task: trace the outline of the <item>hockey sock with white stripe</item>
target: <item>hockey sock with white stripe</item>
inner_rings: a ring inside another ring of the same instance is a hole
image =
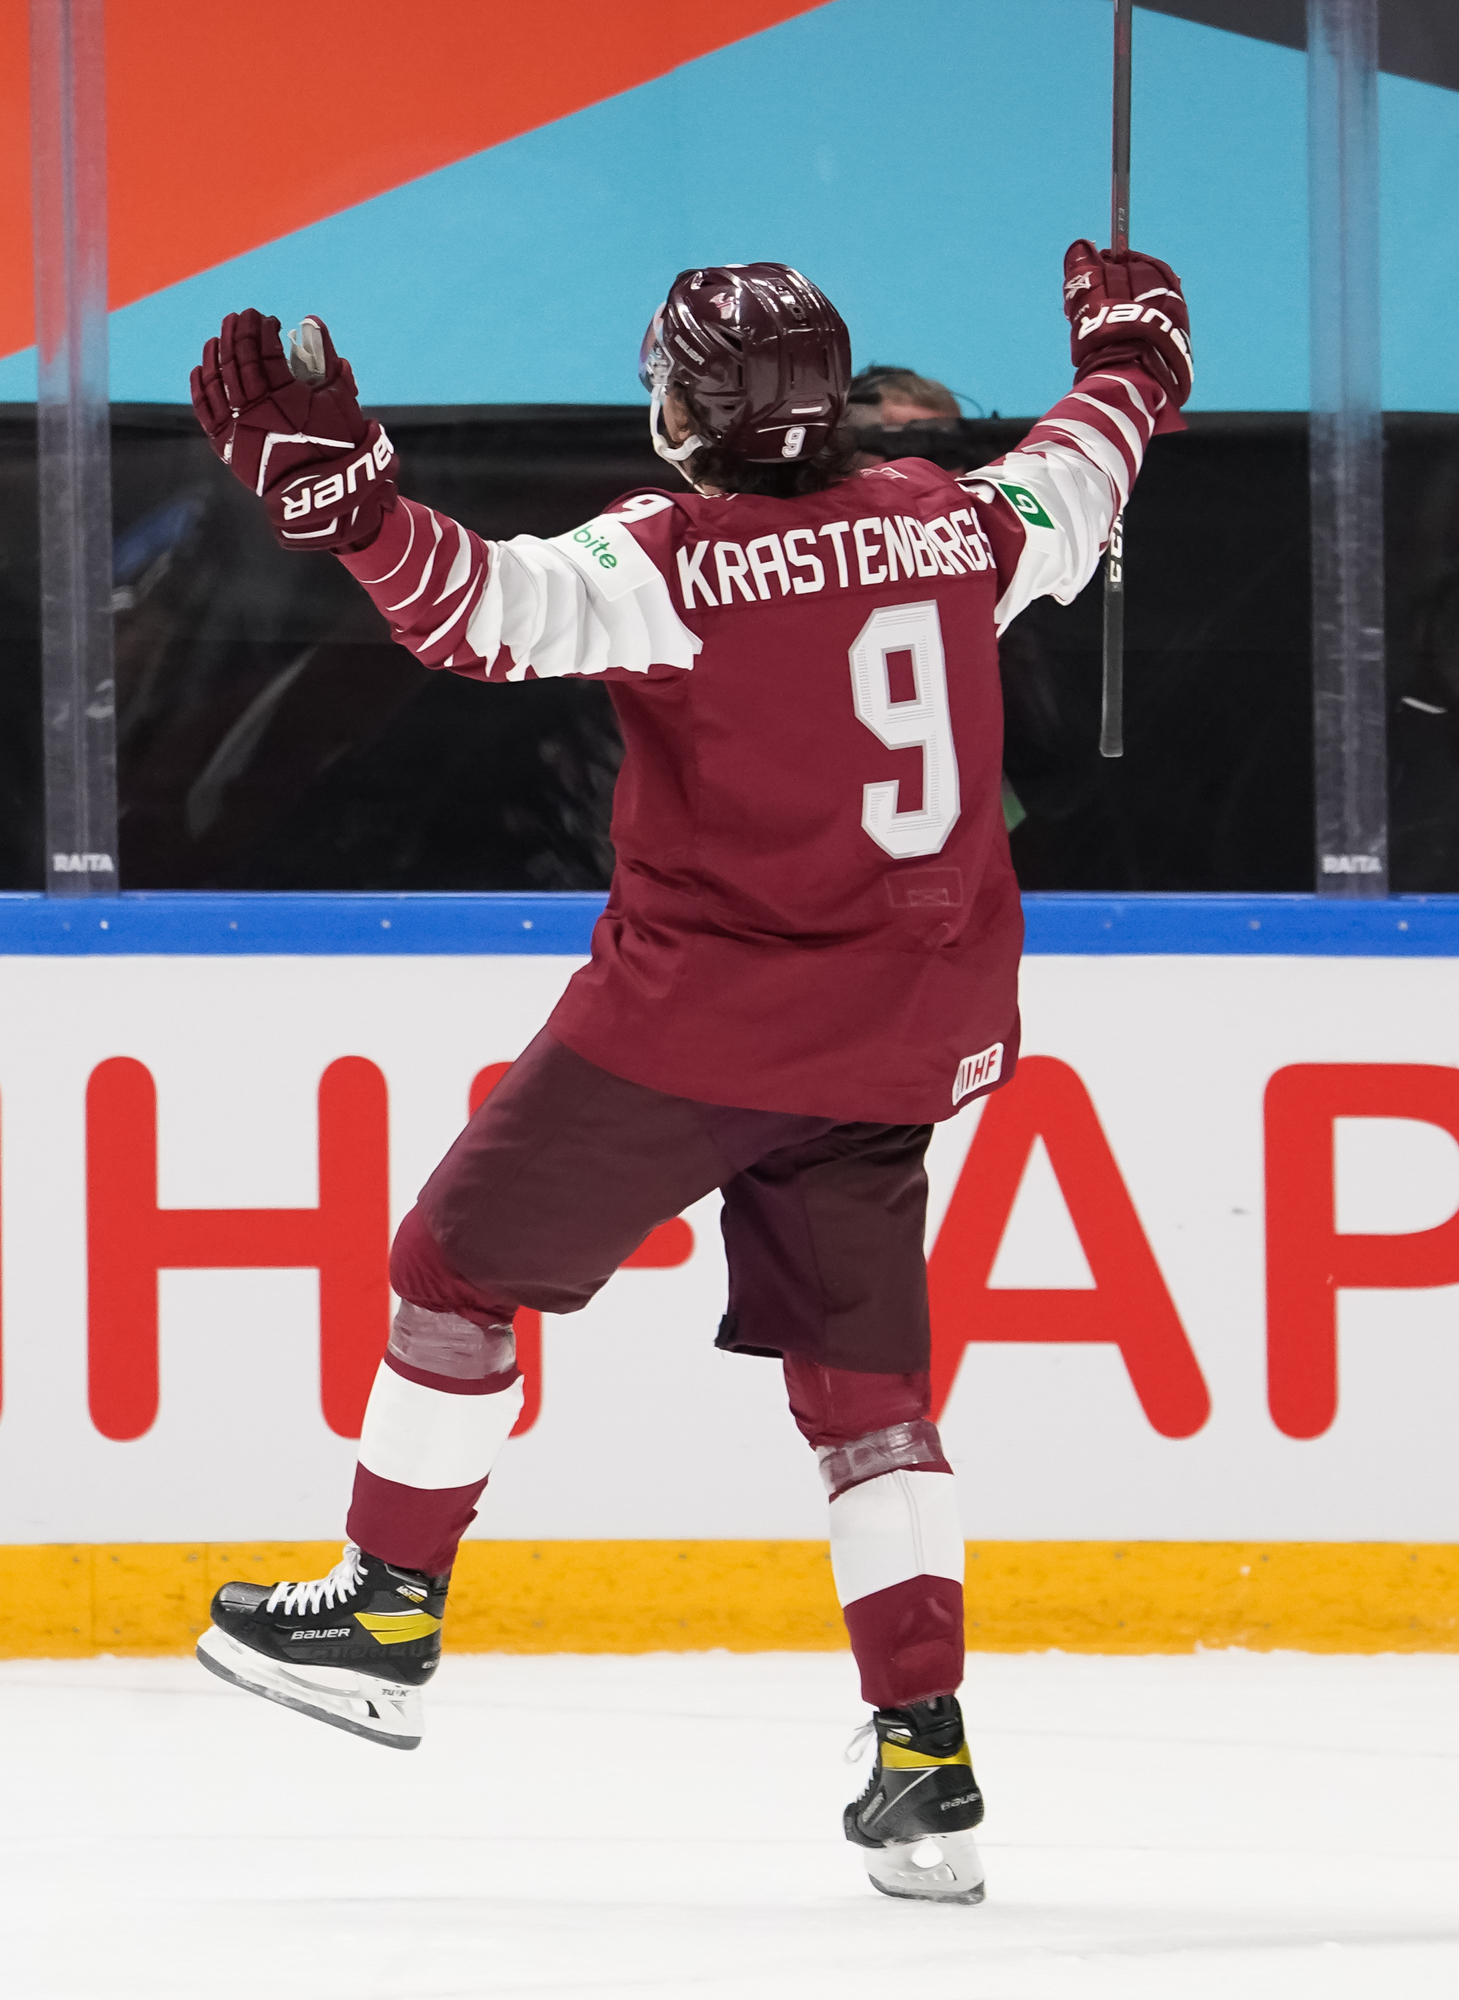
[[[837,1591],[860,1672],[864,1698],[875,1707],[899,1707],[958,1689],[963,1674],[963,1581],[965,1550],[952,1471],[920,1465],[889,1470],[836,1493],[830,1503],[831,1556]]]
[[[514,1334],[507,1323],[484,1328],[456,1314],[433,1312],[406,1301],[397,1313],[387,1352],[379,1367],[365,1415],[347,1533],[360,1547],[392,1563],[436,1575],[448,1570],[494,1463],[521,1410],[525,1390],[516,1366]]]

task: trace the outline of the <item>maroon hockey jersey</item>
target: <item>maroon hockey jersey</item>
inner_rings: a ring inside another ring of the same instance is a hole
[[[629,1080],[702,1101],[868,1122],[935,1122],[1011,1075],[1018,1046],[1017,974],[1023,922],[1002,819],[998,632],[1038,594],[1068,602],[1089,579],[1162,411],[1162,393],[1135,367],[1087,379],[999,463],[960,479],[917,458],[871,469],[823,493],[789,500],[649,491],[629,495],[567,535],[488,543],[433,510],[402,500],[367,551],[343,559],[423,662],[494,682],[565,673],[607,680],[626,744],[611,824],[618,865],[591,951],[550,1018],[551,1032],[586,1059]]]

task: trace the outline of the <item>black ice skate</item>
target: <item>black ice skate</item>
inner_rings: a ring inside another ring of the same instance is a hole
[[[340,1563],[322,1580],[264,1586],[229,1581],[214,1595],[211,1625],[198,1642],[197,1656],[205,1668],[234,1685],[370,1740],[407,1750],[418,1746],[423,1729],[422,1689],[439,1664],[448,1575],[434,1577],[388,1564],[347,1542]]]
[[[972,1832],[983,1819],[984,1801],[973,1774],[959,1704],[950,1694],[900,1708],[878,1709],[865,1731],[875,1733],[876,1762],[864,1793],[844,1810],[845,1837],[860,1847],[873,1886],[890,1896],[972,1904],[984,1899],[984,1873]]]

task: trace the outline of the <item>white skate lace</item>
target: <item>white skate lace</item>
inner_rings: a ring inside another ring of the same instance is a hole
[[[341,1559],[327,1575],[320,1579],[294,1583],[280,1582],[274,1588],[265,1607],[269,1613],[280,1611],[286,1615],[315,1613],[353,1595],[360,1583],[362,1574],[361,1551],[356,1544],[346,1543]]]
[[[875,1737],[875,1721],[868,1721],[857,1728],[850,1739],[843,1754],[843,1761],[849,1765],[857,1763],[862,1759],[868,1742]]]

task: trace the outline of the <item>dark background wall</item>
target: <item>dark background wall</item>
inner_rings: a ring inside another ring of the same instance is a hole
[[[1451,0],[1379,0],[1379,65],[1385,72],[1459,91],[1459,7]],[[1306,0],[1141,0],[1144,11],[1163,14],[1296,49],[1306,48]]]
[[[172,407],[118,406],[115,413],[116,613],[123,886],[130,888],[535,889],[598,887],[612,868],[607,819],[620,747],[606,695],[590,685],[560,682],[489,688],[422,669],[392,644],[367,599],[331,558],[280,553],[255,505],[211,456],[189,413]],[[1011,840],[1023,884],[1037,889],[1303,890],[1312,887],[1309,579],[1304,416],[1196,414],[1188,434],[1156,443],[1128,513],[1127,756],[1117,764],[1098,758],[1099,583],[1068,608],[1036,604],[1005,636],[1006,769],[1023,816]],[[1385,421],[1393,880],[1399,890],[1459,890],[1459,416],[1392,415]],[[433,408],[383,411],[409,470],[409,490],[489,535],[562,532],[629,487],[661,483],[638,408]],[[0,888],[42,883],[33,413],[11,407],[0,427]],[[975,465],[1013,444],[1027,419],[963,424],[950,455]]]

